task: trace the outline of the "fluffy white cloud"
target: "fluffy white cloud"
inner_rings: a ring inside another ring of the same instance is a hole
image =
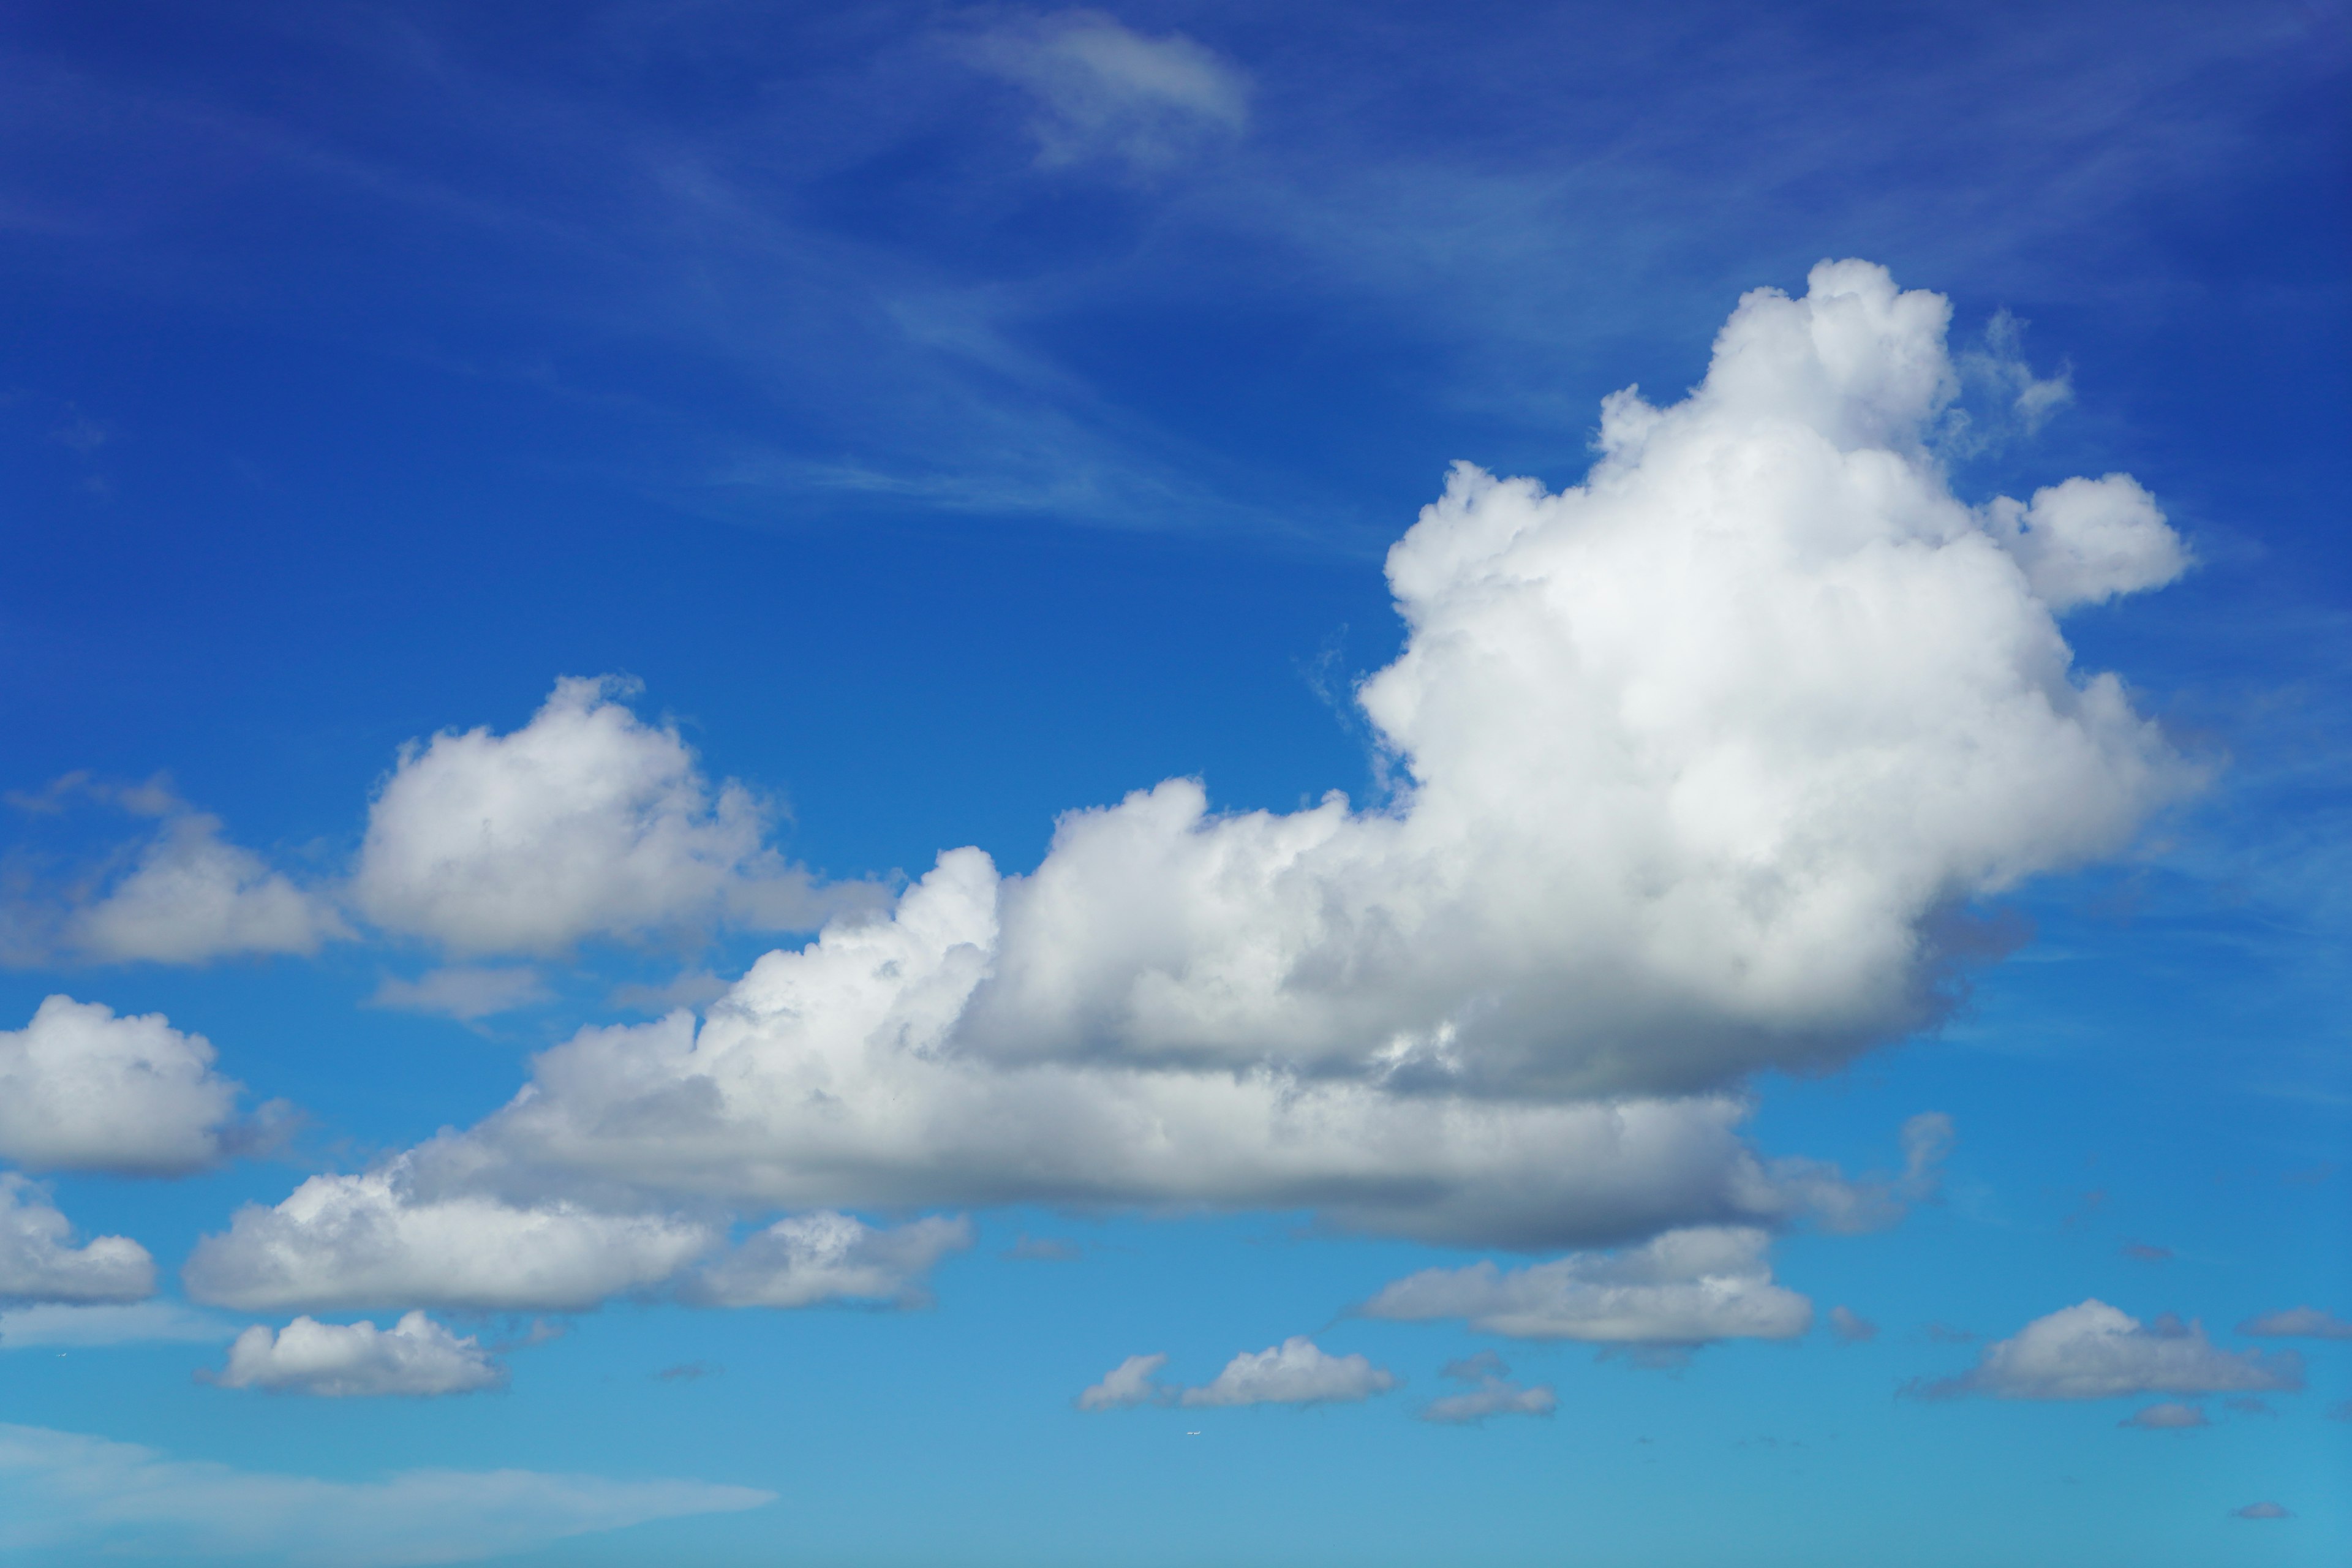
[[[1133,1355],[1125,1359],[1098,1383],[1080,1392],[1074,1403],[1082,1411],[1098,1411],[1131,1407],[1160,1397],[1161,1390],[1155,1376],[1170,1358],[1164,1353]]]
[[[1028,89],[1042,110],[1032,122],[1043,163],[1060,164],[1101,157],[1118,159],[1139,170],[1160,169],[1246,127],[1249,96],[1247,79],[1221,57],[1180,33],[1153,37],[1131,30],[1109,16],[1089,10],[1068,10],[997,28],[972,42],[972,62]]]
[[[184,1284],[196,1300],[251,1310],[431,1307],[493,1310],[583,1310],[612,1295],[653,1288],[717,1245],[719,1231],[709,1222],[671,1215],[604,1213],[566,1198],[520,1205],[477,1194],[418,1191],[409,1160],[370,1173],[312,1176],[274,1209],[249,1205],[237,1212],[227,1233],[203,1238],[184,1270]]]
[[[1520,1415],[1548,1417],[1556,1410],[1558,1400],[1549,1385],[1525,1386],[1507,1379],[1508,1368],[1493,1352],[1484,1352],[1466,1360],[1448,1363],[1440,1374],[1468,1386],[1456,1393],[1433,1399],[1416,1412],[1417,1418],[1442,1425],[1474,1425],[1496,1415]]]
[[[162,1014],[118,1016],[104,1005],[54,994],[43,1002],[26,1029],[0,1032],[0,1156],[34,1169],[101,1170],[131,1174],[173,1174],[199,1169],[221,1159],[241,1086],[213,1072],[215,1050],[204,1037],[174,1030]]]
[[[657,1520],[756,1508],[773,1500],[772,1492],[678,1480],[626,1480],[524,1471],[416,1470],[367,1482],[334,1481],[173,1459],[150,1448],[79,1434],[16,1426],[0,1427],[0,1543],[99,1561],[131,1555],[181,1561],[211,1557],[289,1561],[331,1568],[390,1568],[472,1561],[530,1550],[562,1540]]]
[[[136,1301],[153,1294],[155,1269],[151,1255],[136,1242],[122,1237],[98,1237],[78,1247],[72,1245],[71,1224],[38,1185],[14,1173],[0,1172],[0,1303],[99,1303]]]
[[[313,954],[325,941],[351,934],[332,905],[273,870],[255,853],[221,838],[222,823],[209,815],[180,809],[165,821],[140,854],[135,868],[98,901],[75,910],[65,926],[65,944],[70,952],[98,960],[195,963],[241,952]]]
[[[1397,1379],[1360,1353],[1336,1357],[1324,1352],[1307,1337],[1297,1335],[1262,1352],[1238,1353],[1210,1384],[1182,1390],[1178,1402],[1186,1406],[1225,1406],[1272,1404],[1296,1405],[1359,1402],[1394,1388]]]
[[[2148,1406],[2118,1423],[2122,1426],[2148,1430],[2179,1430],[2203,1427],[2210,1424],[2201,1410],[2194,1406],[2174,1402],[2168,1402]]]
[[[1612,1254],[1585,1254],[1507,1271],[1486,1260],[1460,1269],[1431,1268],[1391,1283],[1360,1309],[1364,1316],[1403,1321],[1465,1319],[1480,1331],[1527,1339],[1566,1339],[1608,1343],[1691,1346],[1729,1338],[1787,1339],[1802,1334],[1811,1324],[1811,1304],[1806,1298],[1774,1283],[1768,1260],[1769,1236],[1753,1227],[1713,1227],[1672,1231],[1637,1247]]]
[[[46,1304],[0,1311],[0,1351],[55,1346],[89,1347],[143,1342],[213,1342],[231,1340],[237,1331],[228,1322],[169,1301],[145,1300],[129,1303],[91,1305]]]
[[[1930,1398],[1978,1394],[2005,1398],[2055,1400],[2095,1399],[2148,1394],[2194,1394],[2299,1390],[2303,1385],[2302,1362],[2294,1352],[2225,1352],[2212,1345],[2200,1327],[2163,1318],[2149,1325],[2095,1299],[2032,1321],[2014,1337],[1988,1345],[1978,1366],[1961,1376],[1925,1385],[1918,1392]]]
[[[1915,1119],[1902,1174],[1853,1181],[1806,1161],[1763,1162],[1740,1139],[1748,1073],[1819,1068],[1935,1021],[1967,947],[1956,912],[2032,875],[2115,850],[2189,775],[2112,677],[2078,675],[2055,616],[2066,605],[2150,585],[2180,563],[2178,542],[2128,480],[2069,481],[2024,506],[1963,504],[1926,441],[1954,386],[1944,300],[1850,261],[1816,268],[1805,298],[1751,292],[1722,331],[1704,384],[1670,407],[1612,395],[1587,482],[1558,494],[1464,467],[1388,559],[1409,637],[1401,657],[1359,689],[1400,787],[1375,806],[1218,814],[1189,779],[1065,816],[1035,871],[1006,878],[977,849],[950,850],[881,918],[840,919],[803,949],[769,953],[706,1015],[587,1031],[537,1058],[524,1091],[486,1123],[423,1150],[393,1206],[468,1194],[533,1213],[560,1191],[611,1207],[948,1208],[1007,1202],[1315,1208],[1335,1224],[1452,1242],[1525,1247],[1608,1244],[1692,1226],[1883,1225],[1931,1192],[1948,1122]],[[637,723],[594,682],[567,681],[524,731],[446,735],[409,753],[378,801],[357,889],[377,920],[475,949],[549,947],[707,911],[758,842],[750,805],[711,796],[674,733]],[[1805,1305],[1754,1270],[1733,1272],[1725,1302],[1678,1279],[1627,1323],[1780,1333]],[[1571,1294],[1526,1321],[1605,1323],[1590,1293]],[[1582,1279],[1569,1264],[1519,1291]]]
[[[675,728],[646,726],[615,699],[628,689],[619,680],[565,678],[526,727],[505,736],[479,728],[407,746],[373,803],[351,890],[356,908],[386,931],[423,936],[459,952],[557,952],[589,936],[622,937],[728,922],[781,931],[815,924],[842,902],[818,897],[806,874],[762,845],[768,811],[739,784],[710,787]]]
[[[686,1299],[714,1306],[796,1308],[836,1300],[907,1305],[929,1300],[922,1280],[940,1257],[972,1244],[969,1220],[931,1217],[881,1230],[838,1213],[824,1211],[781,1220],[701,1270],[684,1290]]]
[[[2239,1324],[2238,1332],[2251,1336],[2272,1337],[2307,1337],[2332,1340],[2352,1340],[2352,1324],[2323,1310],[2304,1306],[2261,1314]]]
[[[328,1324],[299,1315],[279,1331],[257,1324],[244,1331],[232,1344],[226,1368],[212,1380],[223,1386],[294,1392],[324,1396],[438,1395],[503,1386],[508,1374],[471,1336],[460,1338],[417,1310],[405,1314],[388,1331],[370,1323]]]

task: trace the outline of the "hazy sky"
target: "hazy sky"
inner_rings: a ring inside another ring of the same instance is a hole
[[[0,1563],[1174,1564],[2325,1564],[2352,1549],[2351,556],[2343,533],[2352,368],[2352,19],[2341,4],[920,6],[280,5],[20,5],[0,27]]]

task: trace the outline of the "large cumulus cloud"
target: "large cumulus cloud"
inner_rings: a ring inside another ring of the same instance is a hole
[[[1040,867],[1007,877],[977,849],[950,850],[884,915],[838,920],[805,949],[769,953],[706,1015],[586,1032],[540,1058],[516,1101],[482,1125],[414,1152],[403,1194],[484,1194],[521,1212],[562,1203],[816,1208],[1034,1201],[1317,1208],[1333,1222],[1436,1239],[1528,1247],[1622,1241],[1688,1226],[1879,1223],[1922,1193],[1948,1128],[1914,1123],[1906,1175],[1860,1184],[1804,1162],[1765,1162],[1741,1140],[1743,1079],[1760,1068],[1817,1068],[1935,1021],[1947,999],[1957,913],[2032,875],[2115,851],[2189,775],[2112,676],[2078,674],[2056,617],[2066,608],[2160,584],[2187,560],[2149,497],[2126,477],[2070,479],[2022,501],[1963,502],[1926,442],[1954,389],[1945,302],[1860,261],[1817,267],[1801,299],[1762,289],[1739,301],[1699,388],[1663,408],[1627,390],[1604,403],[1599,458],[1583,484],[1558,493],[1463,466],[1388,559],[1407,646],[1358,692],[1399,782],[1392,797],[1360,807],[1336,795],[1299,813],[1215,813],[1201,783],[1180,779],[1064,818]],[[531,910],[438,873],[370,882],[360,884],[375,919],[485,947],[526,945]],[[389,831],[446,746],[450,780],[580,794],[519,753],[477,767],[477,737],[446,737],[410,760],[377,806],[385,867],[442,865]],[[564,688],[539,722],[627,733],[597,691]],[[310,1235],[282,1206],[269,1225],[291,1258]],[[730,847],[724,802],[685,814]]]

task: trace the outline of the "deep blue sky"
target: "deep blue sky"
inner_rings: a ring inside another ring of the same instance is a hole
[[[108,1541],[170,1557],[301,1561],[298,1477],[373,1484],[415,1469],[511,1470],[740,1488],[600,1520],[573,1497],[525,1508],[516,1562],[2330,1563],[2352,1543],[2352,1343],[2239,1327],[2297,1306],[2352,1318],[2352,1076],[2341,975],[2352,931],[2352,557],[2343,531],[2352,384],[2352,16],[2335,0],[2220,5],[761,6],[29,4],[0,24],[0,1031],[59,994],[205,1035],[247,1097],[298,1107],[290,1132],[163,1179],[10,1151],[77,1231],[136,1238],[195,1337],[56,1346],[0,1326],[0,1563],[76,1563]],[[1867,1025],[1823,1060],[1725,1069],[1759,1153],[1899,1170],[1905,1118],[1945,1113],[1957,1143],[1879,1229],[1776,1221],[1771,1278],[1813,1303],[1804,1335],[1635,1354],[1349,1313],[1416,1269],[1539,1264],[1570,1248],[1352,1230],[1309,1202],[1005,1203],[993,1186],[724,1207],[736,1241],[789,1213],[840,1206],[877,1227],[966,1215],[974,1229],[901,1297],[718,1309],[670,1279],[542,1310],[385,1295],[244,1305],[181,1282],[193,1248],[316,1173],[360,1173],[506,1103],[549,1046],[659,1010],[614,989],[709,976],[693,1006],[816,923],[645,914],[538,945],[465,945],[352,881],[408,746],[450,731],[521,731],[562,676],[624,676],[628,708],[769,803],[766,845],[819,875],[900,889],[959,845],[1029,873],[1065,813],[1190,776],[1226,812],[1400,801],[1353,688],[1406,647],[1381,560],[1461,459],[1559,489],[1584,479],[1605,394],[1681,399],[1742,294],[1851,256],[1949,299],[1958,408],[1923,461],[1967,502],[2128,472],[2195,556],[2177,582],[2064,616],[2077,672],[2114,671],[2202,784],[2132,813],[2116,840],[1942,902],[1996,932],[1944,970],[1941,1016]],[[227,942],[174,963],[69,934],[192,812],[344,923],[305,954]],[[2197,1320],[2220,1358],[2299,1352],[2298,1384],[2155,1380],[2095,1399],[2046,1399],[1987,1374],[1960,1398],[1916,1397],[2048,1315],[2095,1298],[2146,1323]],[[453,1333],[503,1346],[506,1387],[368,1398],[224,1384],[225,1342],[251,1324],[392,1322],[419,1305]],[[1071,1409],[1123,1356],[1164,1352],[1170,1389],[1296,1335],[1391,1370],[1399,1387],[1312,1407]],[[1558,1408],[1465,1428],[1410,1419],[1482,1348]],[[443,971],[492,969],[521,990],[467,1020],[383,1003]],[[217,1463],[150,1518],[135,1500],[177,1461]],[[2063,377],[2072,395],[2028,420],[2003,376]],[[424,1549],[328,1539],[320,1561],[415,1561]],[[72,1458],[66,1433],[155,1450],[150,1461]],[[2199,1410],[2203,1427],[2118,1428],[2163,1402]],[[158,817],[121,792],[162,774],[175,804]],[[1833,1303],[1877,1329],[1837,1343]]]

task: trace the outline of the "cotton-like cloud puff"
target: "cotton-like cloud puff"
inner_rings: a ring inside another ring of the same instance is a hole
[[[2261,1337],[2305,1337],[2332,1340],[2352,1340],[2352,1324],[2325,1310],[2305,1305],[2257,1315],[2238,1325],[2239,1333]]]
[[[1842,1344],[1862,1343],[1874,1339],[1879,1331],[1877,1324],[1843,1305],[1832,1306],[1827,1317],[1832,1335]]]
[[[373,803],[350,892],[357,909],[385,931],[425,937],[459,953],[558,952],[592,935],[616,938],[728,921],[754,929],[786,930],[813,925],[840,905],[820,898],[807,875],[762,845],[769,812],[740,784],[709,786],[675,728],[646,726],[617,700],[627,682],[563,679],[528,726],[505,736],[479,728],[407,746]]]
[[[102,961],[195,963],[238,953],[315,953],[325,942],[352,934],[329,900],[298,887],[251,851],[224,839],[216,816],[177,808],[141,851],[133,869],[98,901],[75,910],[67,921],[63,944],[68,952]]]
[[[2175,1402],[2167,1402],[2146,1407],[2117,1424],[2122,1426],[2148,1430],[2181,1430],[2203,1427],[2210,1425],[2203,1411],[2194,1406]]]
[[[392,1568],[464,1562],[528,1551],[560,1541],[655,1520],[754,1509],[774,1500],[772,1492],[681,1480],[629,1480],[525,1471],[416,1470],[362,1483],[232,1468],[221,1464],[176,1460],[149,1448],[80,1434],[0,1425],[0,1517],[8,1521],[8,1543],[95,1560],[121,1554],[174,1562],[210,1556],[335,1563],[340,1568]]]
[[[1516,1415],[1549,1416],[1557,1409],[1557,1394],[1548,1385],[1525,1386],[1508,1380],[1508,1368],[1494,1352],[1485,1352],[1466,1360],[1447,1363],[1440,1375],[1468,1385],[1459,1392],[1433,1399],[1415,1413],[1418,1419],[1443,1425],[1476,1425],[1492,1416]]]
[[[1180,33],[1155,37],[1135,32],[1104,13],[1077,9],[1003,26],[972,40],[968,54],[972,63],[1028,90],[1041,110],[1031,123],[1042,164],[1068,164],[1098,158],[1118,159],[1139,172],[1161,169],[1245,128],[1250,89],[1245,76],[1217,54]]]
[[[36,1170],[92,1170],[131,1174],[177,1174],[203,1168],[222,1158],[241,1086],[213,1072],[216,1051],[204,1037],[174,1030],[161,1014],[118,1016],[105,1005],[53,994],[43,1002],[25,1029],[0,1032],[0,1156]]]
[[[459,1337],[416,1310],[404,1315],[388,1331],[371,1323],[329,1324],[300,1315],[275,1333],[264,1324],[249,1327],[232,1343],[226,1365],[212,1381],[228,1388],[257,1388],[331,1397],[395,1395],[431,1396],[504,1386],[508,1374],[471,1336]]]
[[[1162,1391],[1154,1379],[1169,1359],[1165,1352],[1129,1356],[1097,1383],[1082,1391],[1074,1400],[1076,1409],[1092,1412],[1131,1407],[1158,1398]]]
[[[1928,1398],[1976,1394],[2012,1399],[2067,1400],[2107,1398],[2147,1394],[2196,1394],[2299,1390],[2303,1385],[2302,1360],[2293,1352],[2225,1352],[2212,1345],[2200,1327],[2165,1319],[2147,1326],[2106,1303],[2090,1300],[2035,1320],[2015,1336],[1987,1346],[1977,1367],[1961,1376],[1925,1385],[1916,1391]]]
[[[1364,1316],[1400,1321],[1465,1320],[1476,1330],[1524,1339],[1564,1339],[1612,1344],[1693,1346],[1729,1338],[1789,1339],[1804,1333],[1813,1310],[1808,1299],[1774,1283],[1768,1258],[1770,1236],[1754,1227],[1709,1227],[1673,1231],[1615,1254],[1585,1254],[1507,1271],[1486,1260],[1459,1269],[1430,1268],[1389,1284],[1359,1310]]]
[[[838,1213],[821,1212],[781,1220],[700,1271],[684,1292],[687,1300],[714,1306],[799,1308],[833,1300],[908,1306],[929,1300],[923,1279],[943,1254],[971,1247],[972,1231],[967,1219],[931,1217],[881,1230]]]
[[[0,1172],[0,1304],[135,1302],[153,1294],[155,1272],[152,1258],[139,1243],[121,1237],[98,1237],[78,1247],[72,1245],[72,1226],[41,1186],[15,1173]]]
[[[1396,1378],[1360,1354],[1331,1357],[1305,1336],[1294,1336],[1262,1352],[1238,1353],[1209,1384],[1183,1389],[1177,1401],[1184,1406],[1225,1406],[1278,1404],[1297,1405],[1360,1402],[1395,1387]]]
[[[1558,494],[1464,467],[1388,559],[1409,637],[1400,658],[1358,689],[1400,788],[1376,807],[1213,814],[1199,782],[1181,779],[1065,818],[1037,869],[1007,878],[978,849],[950,850],[880,918],[839,919],[804,949],[768,953],[705,1016],[583,1032],[537,1058],[524,1091],[486,1123],[417,1151],[398,1204],[486,1194],[521,1215],[554,1205],[955,1208],[1013,1202],[1316,1209],[1332,1224],[1449,1242],[1529,1248],[1620,1242],[1684,1226],[1885,1224],[1927,1192],[1948,1123],[1914,1121],[1903,1175],[1859,1182],[1802,1161],[1763,1162],[1740,1140],[1745,1076],[1762,1068],[1818,1068],[1937,1020],[1969,941],[1955,911],[2042,871],[2112,852],[2190,775],[2111,677],[2075,674],[2056,612],[2152,584],[2186,557],[2137,486],[2119,476],[2042,492],[2020,510],[1964,505],[1926,441],[1953,384],[1945,301],[1859,261],[1817,267],[1805,298],[1751,292],[1721,332],[1706,382],[1671,407],[1612,396],[1587,482]],[[525,731],[444,736],[407,757],[379,801],[359,886],[374,918],[462,946],[526,948],[646,926],[646,910],[707,908],[749,847],[744,807],[714,803],[675,735],[636,723],[594,682],[566,682]],[[641,841],[710,846],[656,858],[692,871],[675,907],[631,858]],[[508,826],[485,849],[483,813]]]

